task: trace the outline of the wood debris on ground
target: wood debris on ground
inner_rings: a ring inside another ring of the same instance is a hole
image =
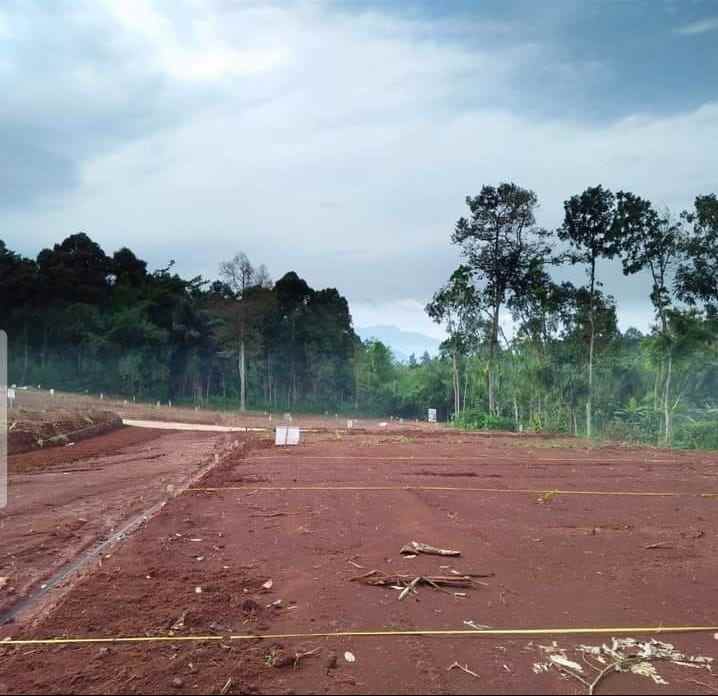
[[[573,650],[584,664],[570,658],[567,654],[568,649],[560,647],[555,641],[550,645],[541,645],[535,646],[548,657],[547,661],[533,663],[534,674],[546,673],[554,669],[566,677],[571,677],[585,686],[588,694],[592,696],[601,682],[612,673],[630,673],[650,679],[657,685],[668,685],[668,682],[659,674],[655,662],[669,662],[675,665],[711,671],[713,657],[687,655],[676,650],[672,644],[654,639],[643,641],[628,637],[629,638],[612,638],[611,644],[576,646]]]
[[[388,574],[376,569],[349,580],[372,586],[387,586],[400,591],[399,600],[403,600],[408,595],[416,592],[416,587],[420,585],[427,585],[444,592],[444,587],[455,588],[473,588],[486,584],[475,581],[471,575],[458,576],[454,575],[424,576],[401,574]]]
[[[447,669],[448,672],[454,669],[458,669],[476,678],[481,678],[478,674],[468,668],[468,665],[462,665],[456,661],[450,665]]]
[[[309,651],[296,651],[293,655],[285,653],[281,650],[273,650],[265,659],[266,663],[272,667],[279,669],[291,666],[294,670],[299,669],[303,658],[320,655],[321,650],[319,647]]]
[[[445,556],[453,556],[451,557],[461,556],[461,552],[457,550],[439,548],[427,544],[414,541],[411,542],[403,546],[399,552],[403,555],[416,555],[421,554]]]
[[[184,629],[185,625],[185,619],[189,610],[185,610],[175,622],[171,625],[170,630],[172,631],[176,631]]]

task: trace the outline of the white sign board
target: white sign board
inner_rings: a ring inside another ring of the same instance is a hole
[[[275,430],[275,446],[291,446],[298,445],[300,441],[300,430],[298,427],[282,426],[277,426]]]
[[[10,403],[14,402],[16,398],[16,392],[14,388],[8,388],[7,393],[7,398]]]
[[[437,421],[437,409],[433,408],[429,408],[428,411],[428,421],[431,423],[436,423]]]

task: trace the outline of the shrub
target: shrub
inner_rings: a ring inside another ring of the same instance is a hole
[[[515,425],[512,418],[494,416],[484,413],[477,409],[466,409],[459,417],[454,419],[454,424],[466,430],[484,430],[515,431]]]
[[[515,431],[515,424],[513,419],[508,417],[492,416],[487,414],[484,419],[483,428],[488,430]]]
[[[655,444],[656,438],[655,434],[647,432],[640,424],[619,420],[613,420],[604,425],[601,433],[602,437],[612,441],[632,443],[650,443]]]
[[[677,445],[691,449],[718,449],[718,421],[696,421],[683,424],[677,431],[675,439]]]

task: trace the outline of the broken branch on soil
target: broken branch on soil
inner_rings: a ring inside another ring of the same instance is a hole
[[[445,549],[414,541],[411,541],[410,543],[403,546],[399,552],[403,555],[410,555],[423,554],[445,556],[461,556],[461,552],[457,550]]]
[[[185,626],[185,619],[189,610],[184,610],[181,615],[171,626],[170,630],[175,631],[182,630]]]
[[[301,660],[306,657],[315,656],[319,654],[321,650],[319,647],[315,649],[310,651],[304,652],[299,652],[295,653],[295,656],[293,668],[298,669],[300,665]]]
[[[398,597],[399,601],[403,600],[407,594],[411,592],[415,592],[415,589],[414,589],[421,579],[420,577],[417,577],[408,584],[400,593]]]
[[[305,652],[295,652],[294,656],[288,655],[281,651],[277,652],[273,652],[266,656],[265,660],[267,664],[275,668],[283,668],[291,665],[294,670],[299,669],[302,658],[318,655],[321,649],[317,648],[313,650]]]
[[[423,584],[433,586],[436,590],[445,587],[472,588],[484,583],[478,583],[469,576],[420,576],[401,574],[387,574],[378,570],[373,570],[365,574],[352,578],[351,581],[373,586],[395,586],[403,589],[399,599],[402,599],[418,585]]]
[[[464,672],[475,677],[476,678],[480,678],[479,675],[468,668],[468,665],[462,665],[456,661],[446,669],[450,671],[453,669],[459,669]]]
[[[671,644],[653,639],[646,642],[631,638],[613,639],[610,645],[604,644],[598,646],[580,645],[573,649],[580,654],[586,666],[593,670],[595,674],[591,676],[583,676],[584,670],[580,664],[568,658],[566,654],[567,650],[558,646],[555,642],[550,646],[537,646],[549,655],[549,662],[534,664],[534,673],[546,672],[552,667],[562,674],[578,681],[587,688],[587,693],[592,696],[600,683],[611,673],[628,672],[651,679],[656,684],[664,685],[668,684],[655,669],[654,662],[667,662],[677,665],[705,669],[711,671],[712,658],[703,656],[690,656],[679,652]],[[593,664],[593,660],[599,662],[601,666]],[[586,660],[589,655],[592,661]]]

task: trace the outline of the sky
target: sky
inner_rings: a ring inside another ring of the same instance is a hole
[[[0,145],[5,163],[0,172],[0,236],[8,246],[29,256],[75,232],[85,231],[109,253],[127,245],[157,269],[173,258],[181,275],[216,278],[219,263],[244,250],[255,264],[265,263],[275,278],[294,269],[314,287],[335,287],[349,299],[356,326],[391,325],[441,338],[443,331],[426,317],[422,308],[459,262],[449,238],[456,219],[465,213],[465,196],[477,194],[482,185],[509,180],[536,191],[541,203],[537,222],[551,229],[561,223],[563,200],[592,184],[633,191],[677,212],[690,206],[696,195],[718,191],[718,0],[497,1],[389,2],[256,2],[252,0],[4,0],[0,5]],[[651,318],[646,278],[624,278],[615,264],[600,268],[607,290],[617,297],[622,327],[648,328]],[[579,270],[562,275],[581,282]]]

